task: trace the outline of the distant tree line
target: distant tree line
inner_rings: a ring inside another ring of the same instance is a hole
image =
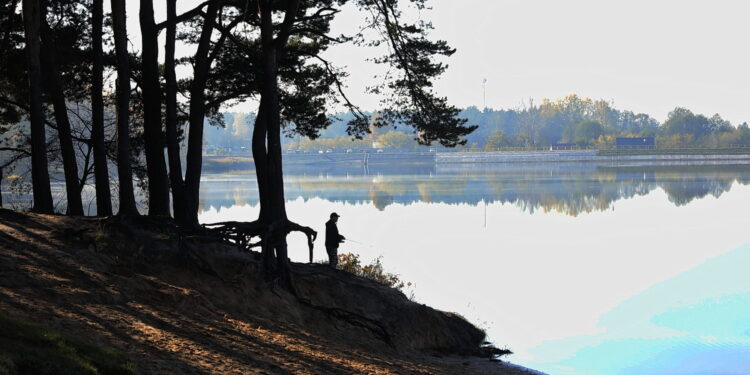
[[[750,146],[750,130],[746,122],[735,126],[717,114],[710,117],[694,113],[684,108],[677,108],[668,114],[667,119],[663,124],[646,114],[617,109],[609,102],[571,95],[555,100],[546,99],[538,104],[532,101],[518,109],[506,110],[496,110],[486,109],[482,111],[474,107],[467,108],[459,114],[479,128],[467,137],[467,146],[480,148],[519,147],[543,147],[558,144],[569,144],[583,147],[592,146],[613,146],[615,137],[655,137],[658,147],[719,147],[733,145]]]
[[[546,99],[539,103],[530,102],[517,109],[499,110],[470,107],[461,111],[458,116],[479,127],[466,137],[468,143],[462,147],[487,150],[508,147],[543,147],[562,144],[581,147],[605,147],[613,145],[616,137],[655,137],[658,147],[711,147],[750,146],[750,128],[746,122],[735,126],[717,114],[710,117],[694,113],[684,108],[675,108],[663,124],[646,114],[617,109],[609,102],[571,95],[555,100]],[[331,115],[333,125],[322,133],[322,137],[316,140],[288,141],[288,149],[301,149],[354,148],[361,144],[351,142],[351,137],[346,136],[344,125],[348,114]],[[407,130],[396,123],[384,128],[373,129],[366,142],[360,145],[367,148],[375,147],[412,149],[422,147]]]

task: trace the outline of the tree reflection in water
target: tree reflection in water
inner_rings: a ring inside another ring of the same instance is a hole
[[[750,165],[653,165],[631,166],[620,165],[543,163],[534,165],[520,164],[465,164],[445,165],[371,166],[366,170],[358,165],[288,167],[286,171],[286,195],[288,200],[321,198],[329,201],[353,204],[371,204],[381,211],[391,204],[409,205],[418,202],[477,205],[483,202],[512,204],[529,213],[554,211],[573,216],[610,209],[615,201],[646,195],[658,188],[665,191],[671,203],[681,206],[708,195],[717,197],[730,190],[734,183],[745,185],[750,184]],[[203,182],[202,207],[229,207],[237,205],[258,205],[257,187],[253,179],[241,174],[207,174]]]

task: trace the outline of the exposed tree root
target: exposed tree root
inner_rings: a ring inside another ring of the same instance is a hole
[[[286,236],[292,232],[300,232],[306,235],[309,252],[309,263],[313,261],[314,242],[317,237],[317,232],[311,228],[298,224],[287,219],[270,223],[265,223],[259,220],[248,222],[229,221],[202,225],[204,231],[203,235],[213,236],[217,239],[231,243],[248,251],[259,247],[262,254],[264,268],[266,272],[266,278],[275,285],[277,284],[297,295],[292,281],[291,269],[287,253]],[[256,237],[257,241],[253,242]]]
[[[275,231],[281,230],[284,239],[290,232],[301,232],[307,236],[309,252],[310,257],[308,261],[312,262],[312,258],[314,246],[314,242],[317,237],[317,232],[311,228],[296,223],[289,220],[284,220],[281,224],[277,223],[266,224],[256,220],[257,221],[247,222],[231,221],[207,224],[201,226],[206,230],[205,234],[237,245],[247,250],[251,250],[255,248],[259,248],[263,249],[265,243],[269,243],[274,236],[279,234]],[[252,242],[255,237],[259,238],[256,242]],[[276,247],[275,243],[272,247]]]
[[[203,224],[202,227],[206,230],[206,234],[212,235],[222,240],[233,243],[248,250],[262,246],[260,241],[254,243],[251,241],[253,237],[261,237],[267,230],[267,226],[258,221],[248,222],[229,221],[209,224]]]

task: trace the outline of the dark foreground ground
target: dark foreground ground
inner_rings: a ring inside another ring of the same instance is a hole
[[[87,219],[17,213],[0,209],[0,314],[32,321],[97,346],[110,347],[123,352],[140,374],[528,374],[533,371],[479,357],[483,333],[455,314],[441,312],[408,300],[399,292],[376,283],[320,265],[295,264],[297,297],[262,280],[257,257],[227,245],[179,234],[170,225],[149,220]]]

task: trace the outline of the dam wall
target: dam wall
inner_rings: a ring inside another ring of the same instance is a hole
[[[284,168],[297,172],[301,171],[334,173],[360,171],[362,167],[367,170],[386,173],[398,170],[420,171],[438,166],[461,168],[480,168],[494,164],[512,164],[518,167],[528,168],[534,164],[545,163],[638,164],[688,164],[692,165],[709,164],[750,164],[750,154],[714,154],[710,155],[686,154],[648,155],[618,155],[610,156],[598,155],[598,150],[562,150],[558,151],[517,151],[495,152],[419,152],[321,153],[291,153],[283,155]],[[206,156],[203,161],[205,170],[215,172],[254,170],[253,158],[246,156]]]
[[[629,155],[599,156],[597,150],[562,150],[558,151],[525,151],[503,152],[437,152],[434,160],[438,164],[464,164],[487,163],[527,163],[550,162],[598,162],[602,163],[617,162],[701,162],[738,161],[750,161],[750,154],[726,154],[704,155],[679,154],[661,155]]]
[[[283,155],[283,164],[295,165],[331,163],[344,164],[390,164],[394,163],[405,164],[412,164],[435,163],[435,152],[359,152],[353,153],[333,152],[331,153],[291,153]]]

